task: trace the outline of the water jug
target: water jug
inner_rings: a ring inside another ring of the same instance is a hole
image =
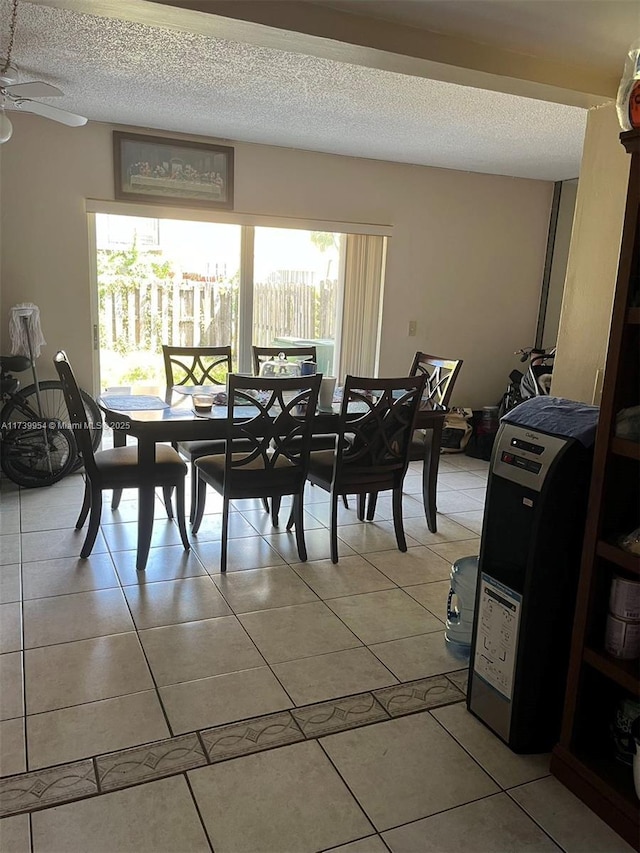
[[[455,560],[450,573],[450,588],[447,605],[447,613],[445,639],[450,650],[460,657],[468,659],[470,653],[475,605],[478,560],[478,556],[469,556]]]

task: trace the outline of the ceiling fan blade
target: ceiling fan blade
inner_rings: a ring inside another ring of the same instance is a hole
[[[23,112],[27,112],[42,116],[72,127],[77,127],[85,125],[88,120],[87,118],[49,105],[40,103],[36,101],[25,100],[20,102],[19,107]]]
[[[15,97],[24,98],[58,97],[64,94],[59,88],[41,81],[30,82],[15,84],[4,87],[6,92],[10,95]]]

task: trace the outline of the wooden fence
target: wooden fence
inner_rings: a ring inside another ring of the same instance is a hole
[[[213,279],[195,280],[191,277],[171,282],[160,281],[148,283],[142,282],[132,288],[103,293],[100,297],[101,347],[122,352],[141,350],[159,352],[163,343],[170,343],[175,346],[215,346],[233,344],[237,341],[238,301],[238,286]],[[255,284],[253,293],[254,313],[253,344],[268,346],[277,337],[293,337],[305,339],[335,338],[336,280],[322,280],[314,287],[298,276],[285,274],[298,271],[283,271],[283,275]]]

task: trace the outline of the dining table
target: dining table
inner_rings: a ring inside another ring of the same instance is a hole
[[[152,471],[157,443],[225,439],[228,408],[224,403],[214,404],[207,412],[195,411],[192,395],[206,393],[213,395],[215,401],[224,399],[224,386],[175,386],[174,390],[180,398],[175,404],[152,395],[118,394],[105,393],[97,398],[97,402],[104,415],[106,425],[113,430],[113,447],[126,445],[128,436],[136,438],[138,446],[138,460],[142,471]],[[428,527],[431,532],[436,532],[435,492],[440,444],[439,438],[444,424],[446,408],[433,408],[430,404],[419,409],[416,421],[416,429],[424,429],[433,439],[427,442],[423,470],[423,496]],[[151,543],[155,489],[152,478],[142,478],[139,489],[136,570],[145,570]],[[341,403],[339,399],[341,389],[337,388],[331,410],[317,411],[314,420],[314,434],[329,434],[337,430]],[[236,406],[233,411],[239,422],[243,420],[243,406]],[[172,401],[172,394],[166,398]]]

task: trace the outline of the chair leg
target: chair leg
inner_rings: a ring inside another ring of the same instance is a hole
[[[194,534],[198,532],[204,512],[206,497],[206,483],[200,476],[199,471],[198,473],[197,500],[192,528]]]
[[[425,436],[425,455],[423,465],[423,501],[427,523],[429,531],[433,533],[437,532],[436,511],[436,491],[442,428],[441,424],[432,430],[427,430]]]
[[[292,529],[295,523],[295,507],[292,501],[292,503],[289,515],[286,526],[286,530],[289,531]]]
[[[346,509],[349,509],[348,498],[346,494],[344,494],[343,496],[342,494],[343,504]]]
[[[367,521],[373,521],[375,515],[375,511],[376,507],[378,494],[377,492],[369,493],[369,498],[367,508],[367,512],[366,517]]]
[[[136,560],[136,571],[145,571],[151,543],[154,519],[155,497],[155,490],[153,485],[146,484],[140,486],[138,490],[138,538]]]
[[[303,499],[302,494],[298,494],[293,497],[292,515],[295,515],[295,531],[296,541],[299,558],[302,562],[307,562],[307,552],[304,534],[303,513]]]
[[[392,501],[393,505],[393,513],[394,529],[399,550],[402,552],[407,552],[407,546],[403,526],[402,495],[402,485],[394,489]]]
[[[111,510],[114,511],[118,509],[121,500],[123,489],[113,489],[112,495]]]
[[[330,550],[332,563],[337,564],[338,560],[337,526],[337,511],[338,495],[332,491],[331,493],[330,512]]]
[[[83,559],[89,557],[93,548],[99,529],[102,507],[102,492],[99,487],[91,486],[89,525],[86,537],[83,544],[80,555]]]
[[[171,520],[174,518],[173,513],[171,496],[172,494],[173,486],[164,486],[163,489],[163,495],[164,503],[168,519]]]
[[[270,508],[269,506],[268,499],[264,497],[263,496],[262,501],[264,510],[268,513],[270,512]]]
[[[75,526],[76,529],[81,529],[85,522],[91,506],[91,485],[88,477],[85,474],[85,486],[82,506],[77,520]]]
[[[191,498],[189,519],[192,524],[194,522],[197,503],[199,480],[198,472],[194,464],[192,462],[191,469]]]
[[[225,496],[223,500],[222,527],[221,552],[221,572],[226,572],[227,568],[227,551],[228,531],[229,509],[229,499]]]
[[[281,502],[281,496],[280,495],[274,496],[271,499],[272,509],[271,507],[272,525],[277,527],[279,523],[279,513]]]
[[[181,538],[185,551],[190,551],[190,543],[187,534],[185,520],[185,497],[184,480],[182,480],[176,484],[176,508],[177,520]]]
[[[365,509],[366,493],[361,493],[357,495],[357,517],[359,521],[365,521]]]

